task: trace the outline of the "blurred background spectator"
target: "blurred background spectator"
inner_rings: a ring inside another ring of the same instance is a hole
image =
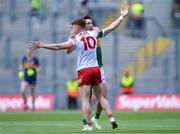
[[[143,3],[139,0],[133,0],[132,2],[131,0],[130,9],[129,24],[129,26],[131,33],[133,37],[142,37],[144,36],[144,32],[143,32],[145,27],[144,26],[144,7]]]
[[[135,76],[131,75],[127,70],[123,75],[120,80],[120,90],[122,94],[132,94],[134,91],[134,80],[135,82],[134,77]]]
[[[24,110],[28,110],[30,108],[27,102],[27,92],[28,88],[30,89],[30,93],[32,98],[32,110],[35,110],[35,97],[37,81],[37,75],[40,71],[40,66],[39,59],[35,56],[34,55],[32,50],[28,49],[26,51],[26,55],[24,56],[23,57],[20,65],[20,69],[18,73],[19,79],[21,80],[20,85],[20,91],[24,104]]]
[[[41,0],[30,0],[31,4],[31,8],[30,13],[31,17],[35,17],[38,18],[40,14],[40,12],[42,5]]]
[[[40,27],[39,26],[46,18],[47,13],[46,4],[46,0],[30,0],[31,4],[30,15],[32,20],[32,24],[36,27]],[[53,8],[55,8],[54,6]]]
[[[78,99],[78,87],[77,78],[76,80],[74,76],[72,76],[72,79],[67,81],[66,85],[67,95],[68,108],[71,109],[77,109],[78,105],[78,101],[77,103]]]

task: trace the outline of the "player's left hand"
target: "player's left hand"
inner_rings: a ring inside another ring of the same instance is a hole
[[[32,41],[34,42],[30,42],[29,48],[33,50],[39,48],[41,48],[41,44],[40,41]]]
[[[128,6],[124,8],[121,8],[121,14],[123,17],[127,16],[129,10],[129,6]]]

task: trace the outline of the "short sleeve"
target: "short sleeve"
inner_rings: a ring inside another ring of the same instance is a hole
[[[23,55],[21,62],[21,64],[24,64],[26,59],[25,55],[24,57]]]
[[[69,39],[69,41],[71,41],[73,45],[74,49],[76,46],[76,39],[74,37],[73,39]]]
[[[40,65],[39,61],[37,57],[35,57],[34,60],[34,64],[38,66]]]
[[[97,38],[102,38],[104,35],[104,30],[101,29],[98,34]]]

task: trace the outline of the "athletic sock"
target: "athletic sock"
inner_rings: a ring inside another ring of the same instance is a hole
[[[112,114],[108,114],[108,118],[110,118],[114,116]]]
[[[110,122],[114,122],[115,120],[112,114],[109,114],[108,117],[110,121]]]
[[[100,113],[96,113],[95,115],[95,119],[99,119],[100,115]]]
[[[85,119],[82,120],[84,125],[87,125],[87,123]]]
[[[87,123],[87,125],[92,126],[92,122],[88,122],[90,123]]]

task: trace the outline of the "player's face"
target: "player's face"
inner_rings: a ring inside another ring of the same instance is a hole
[[[89,30],[93,30],[93,24],[91,19],[87,19],[85,20],[86,24],[86,29]]]
[[[74,33],[73,32],[71,29],[70,33],[70,37],[73,38],[74,38],[76,34]]]
[[[77,25],[72,25],[70,26],[71,30],[71,33],[78,34],[80,30],[80,27]]]

